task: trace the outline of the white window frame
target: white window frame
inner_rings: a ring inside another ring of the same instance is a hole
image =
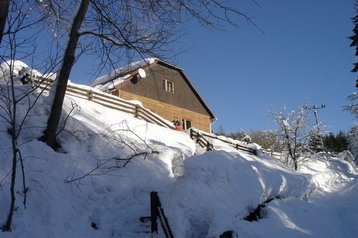
[[[174,93],[174,82],[170,80],[166,79],[163,79],[163,89],[168,92],[173,93]]]

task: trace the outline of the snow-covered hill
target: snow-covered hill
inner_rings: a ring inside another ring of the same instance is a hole
[[[174,236],[178,238],[217,237],[224,232],[231,230],[238,237],[357,237],[358,199],[357,171],[349,162],[336,158],[313,158],[300,166],[300,170],[295,172],[276,159],[263,154],[256,156],[237,151],[221,143],[216,145],[220,150],[205,152],[196,151],[196,145],[185,132],[180,132],[144,122],[131,116],[76,97],[66,96],[63,117],[72,112],[58,138],[62,147],[57,153],[38,140],[45,126],[50,108],[48,93],[45,92],[38,100],[24,124],[18,143],[24,163],[26,185],[29,189],[27,193],[26,208],[23,203],[22,175],[18,172],[17,183],[16,208],[11,232],[0,233],[0,237],[151,237],[149,226],[138,219],[150,215],[150,191],[157,191]],[[6,111],[1,107],[0,130],[1,139],[0,174],[0,224],[6,221],[10,200],[9,185],[11,170],[11,138],[9,134]],[[260,204],[271,199],[262,209],[262,219],[250,222],[243,219]],[[25,115],[28,103],[35,100],[38,90],[27,100],[20,101],[18,121]],[[30,90],[31,86],[16,83],[17,95]],[[2,78],[0,98],[4,99],[7,85]]]

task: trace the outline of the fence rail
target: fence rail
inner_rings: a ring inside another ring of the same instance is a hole
[[[191,128],[188,130],[190,130],[189,134],[192,140],[193,139],[200,147],[205,148],[206,148],[207,151],[210,151],[214,149],[212,144],[204,137],[202,133],[197,130]]]
[[[82,87],[72,84],[67,84],[66,95],[69,95],[88,100],[97,103],[106,107],[121,111],[127,113],[131,114],[136,117],[145,121],[159,125],[168,128],[173,128],[172,123],[164,119],[159,115],[154,113],[140,105],[120,98],[116,96],[110,94],[97,91],[86,87]],[[36,78],[35,80],[39,85],[40,89],[50,90],[51,83],[47,80]]]
[[[173,128],[172,123],[164,119],[160,116],[158,114],[154,113],[140,105],[123,99],[113,95],[95,90],[91,88],[87,87],[79,86],[72,84],[67,84],[66,95],[69,95],[88,100],[97,103],[106,107],[121,111],[127,113],[131,114],[137,118],[144,120],[150,123],[156,124],[163,127],[169,128]],[[207,151],[214,150],[214,146],[209,142],[208,138],[216,139],[226,143],[231,146],[239,150],[247,152],[255,155],[255,150],[246,146],[223,139],[213,134],[200,131],[196,129],[190,128],[190,137],[198,143],[203,149],[204,147]],[[51,80],[41,77],[37,76],[34,80],[42,90],[50,90],[52,82]]]
[[[227,140],[221,137],[216,136],[215,134],[203,132],[193,128],[190,128],[190,133],[189,133],[191,138],[196,141],[196,143],[200,145],[202,148],[206,148],[207,151],[213,150],[215,149],[213,144],[209,142],[210,141],[206,138],[211,138],[217,140],[219,140],[238,150],[244,151],[251,154],[256,154],[257,152],[253,149],[241,144],[232,142],[233,141]]]

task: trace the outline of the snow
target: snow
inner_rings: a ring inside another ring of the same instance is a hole
[[[138,68],[146,66],[158,60],[157,58],[148,58],[140,61],[134,62],[128,65],[114,70],[108,75],[101,76],[94,80],[91,84],[91,86],[95,87],[96,86],[101,88],[101,90],[105,90],[108,86],[109,85],[115,84],[115,85],[129,77],[131,75],[123,75],[124,74]],[[109,81],[113,80],[114,79],[118,80],[116,82],[110,83]],[[122,76],[117,79],[118,75],[119,76],[122,75],[124,76]]]
[[[357,170],[350,161],[330,156],[315,156],[299,165],[299,171],[294,171],[279,160],[261,153],[257,156],[236,150],[222,141],[213,139],[215,151],[206,152],[198,149],[193,140],[184,132],[164,128],[135,118],[131,115],[110,109],[93,102],[67,95],[64,104],[64,117],[71,112],[64,129],[59,135],[58,140],[62,147],[57,153],[37,139],[45,127],[50,106],[46,91],[39,99],[25,122],[18,141],[19,148],[24,159],[26,185],[29,189],[27,194],[26,209],[23,204],[22,177],[18,173],[16,189],[16,209],[11,232],[1,232],[0,237],[140,237],[151,237],[149,224],[139,222],[140,217],[150,216],[150,192],[157,191],[175,238],[218,237],[225,231],[234,231],[237,237],[356,237],[358,233],[358,199]],[[0,221],[2,225],[6,220],[10,203],[9,186],[11,167],[11,138],[7,131],[9,125],[5,119],[7,115],[2,107],[0,113],[1,152],[0,163]],[[250,222],[243,219],[260,204],[272,198],[276,198],[264,206],[262,219]],[[18,121],[22,119],[30,102],[34,101],[39,92],[35,90],[28,99],[19,102]],[[16,94],[22,94],[31,89],[30,85],[15,84]],[[5,79],[0,79],[2,91],[7,88]],[[128,163],[113,158],[128,158],[135,155]],[[160,232],[156,237],[165,237]],[[2,99],[5,94],[0,90]]]
[[[127,74],[121,77],[115,78],[114,80],[108,81],[108,78],[103,79],[103,84],[98,84],[93,87],[101,91],[105,92],[109,92],[114,90],[116,85],[117,85],[123,82],[127,79],[131,77],[131,75],[129,74]]]

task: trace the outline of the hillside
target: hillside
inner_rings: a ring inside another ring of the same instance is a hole
[[[71,96],[65,98],[64,117],[69,116],[58,138],[61,148],[56,152],[37,140],[45,127],[50,107],[48,92],[44,92],[39,98],[25,121],[18,142],[24,164],[26,186],[28,187],[26,209],[23,203],[22,175],[18,173],[17,182],[16,208],[11,232],[0,233],[2,237],[140,237],[151,237],[149,223],[142,223],[138,218],[150,216],[150,192],[157,191],[175,238],[217,237],[224,232],[230,230],[240,237],[357,237],[358,199],[357,171],[350,162],[334,157],[315,157],[301,165],[297,173],[278,160],[262,153],[257,156],[238,151],[219,141],[213,141],[216,151],[205,152],[199,149],[186,133],[161,127],[135,118],[131,115],[107,108],[92,102]],[[6,220],[10,199],[9,193],[11,166],[11,140],[4,101],[7,87],[5,75],[0,75],[2,98],[0,128],[1,137],[0,176],[0,221],[2,225]],[[18,121],[25,116],[29,103],[38,98],[38,89],[18,105]],[[244,220],[256,206],[270,200],[262,209],[262,218],[252,222]],[[16,77],[15,89],[18,96],[32,89],[30,85],[22,85]],[[161,233],[156,237],[164,237]]]

